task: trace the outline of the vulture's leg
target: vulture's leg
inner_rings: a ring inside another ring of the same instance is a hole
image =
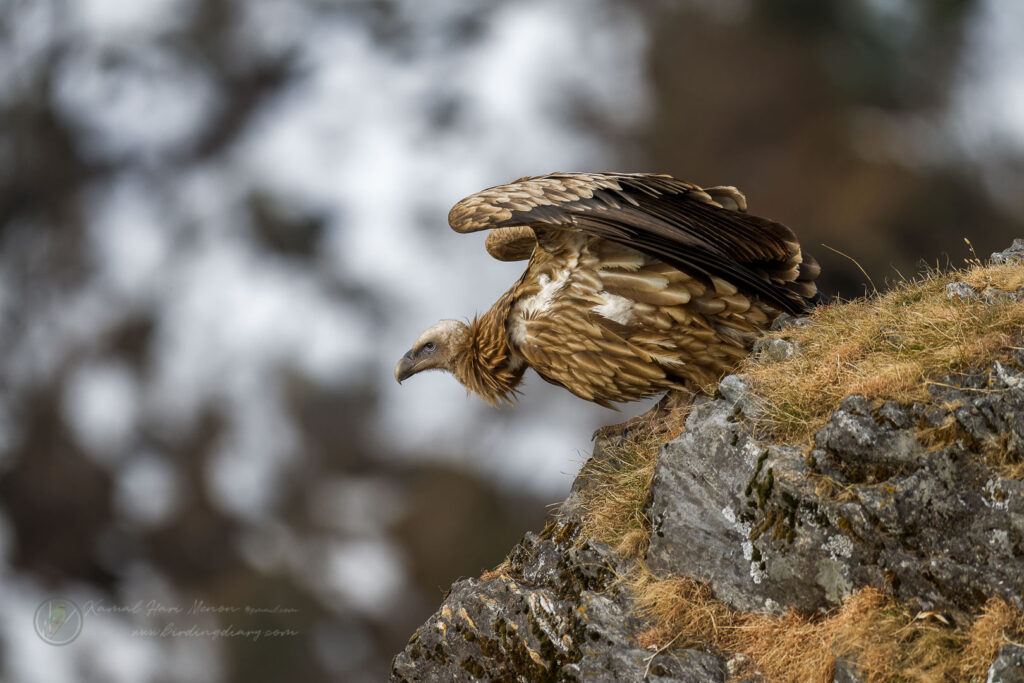
[[[642,429],[649,430],[654,433],[682,432],[682,421],[688,413],[696,394],[689,390],[673,390],[666,393],[664,397],[654,406],[646,412],[622,423],[599,428],[592,434],[592,439],[605,438],[616,436],[625,436],[632,432]]]

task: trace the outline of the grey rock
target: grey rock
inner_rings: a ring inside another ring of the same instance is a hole
[[[634,680],[695,682],[725,680],[724,663],[712,654],[684,649],[653,652],[639,648],[635,640],[642,623],[630,613],[628,598],[619,592],[614,579],[629,568],[605,546],[580,542],[575,521],[554,522],[540,535],[528,534],[510,556],[510,565],[506,573],[487,579],[467,579],[455,583],[438,611],[419,629],[393,663],[392,679],[398,681],[443,681],[480,679],[518,681],[611,681]]]
[[[987,676],[986,683],[1024,683],[1024,647],[1016,645],[1006,645],[999,652],[996,659],[990,667]]]
[[[723,683],[726,679],[724,666],[721,660],[710,654],[690,649],[670,650],[660,653],[654,653],[644,649],[632,648],[612,653],[612,661],[588,657],[580,667],[578,681],[648,681],[652,683]]]
[[[957,298],[964,300],[973,300],[979,298],[979,294],[976,290],[965,282],[957,281],[946,285],[945,290],[946,298],[951,299]]]
[[[867,401],[862,396],[848,396],[841,403],[839,408],[815,437],[816,444],[830,454],[839,468],[848,474],[842,479],[854,482],[872,482],[880,478],[887,478],[886,474],[891,467],[913,466],[924,449],[910,429],[894,429],[876,419]]]
[[[836,658],[834,665],[833,683],[863,683],[864,679],[860,676],[856,667],[853,662],[845,658]]]
[[[774,319],[769,329],[772,331],[780,331],[788,328],[797,327],[807,327],[811,322],[809,318],[801,317],[797,317],[786,313],[782,313]]]
[[[989,286],[982,291],[981,297],[984,302],[991,305],[1002,302],[1013,302],[1020,301],[1022,297],[1022,291],[1018,290],[1012,292]]]
[[[793,342],[783,339],[759,339],[755,341],[752,350],[752,354],[755,360],[764,363],[780,362],[796,355],[799,351],[798,345]]]
[[[990,286],[980,292],[964,282],[947,283],[945,290],[947,298],[951,299],[956,298],[964,300],[980,300],[990,305],[1002,302],[1011,302],[1020,301],[1024,296],[1024,290],[1010,291],[1003,290]]]
[[[756,417],[760,411],[758,399],[750,393],[745,380],[737,375],[728,375],[720,381],[716,393],[731,405],[732,414],[729,419],[736,420],[743,416],[751,418]],[[707,401],[706,397],[698,397],[695,401],[695,406]]]
[[[990,263],[997,265],[1001,265],[1014,262],[1020,262],[1024,261],[1024,239],[1018,238],[1013,241],[1011,246],[1005,250],[991,254],[990,259]]]
[[[748,395],[748,388],[744,379],[737,375],[728,375],[720,381],[718,388],[718,393],[722,395],[726,401],[734,403]]]
[[[911,413],[895,401],[887,401],[877,410],[877,416],[886,422],[890,427],[894,427],[900,429],[906,429],[912,426],[913,422],[913,417]]]
[[[790,477],[801,478],[808,472],[798,449],[762,445],[754,440],[746,423],[735,418],[736,408],[743,397],[734,392],[722,392],[724,397],[695,406],[680,437],[662,448],[656,466],[648,517],[652,520],[652,536],[647,558],[648,566],[655,572],[691,575],[710,582],[717,597],[740,609],[780,611],[790,606],[811,610],[827,603],[826,590],[814,577],[831,572],[829,568],[820,569],[817,547],[807,548],[805,552],[773,553],[770,558],[763,555],[763,536],[774,536],[777,527],[787,536],[786,523],[796,523],[797,508],[764,510],[766,505],[785,504],[780,492],[774,490],[776,479],[784,474],[778,463],[793,471]],[[821,539],[801,536],[796,543],[818,545]]]
[[[984,450],[997,442],[1010,462],[1024,459],[1024,375],[996,363],[989,372],[936,388],[934,405],[873,404],[860,396],[848,396],[816,436],[810,453],[797,446],[758,442],[746,421],[737,418],[737,407],[752,401],[738,377],[714,400],[701,402],[690,415],[683,435],[660,450],[648,513],[654,527],[647,562],[655,572],[692,575],[708,581],[717,597],[738,609],[780,612],[791,607],[808,611],[835,606],[859,587],[876,586],[915,606],[963,618],[979,606],[979,596],[998,595],[1020,606],[1024,586],[1024,482],[1004,479],[985,462]],[[963,430],[940,449],[928,444],[919,427],[939,429],[955,423]]]

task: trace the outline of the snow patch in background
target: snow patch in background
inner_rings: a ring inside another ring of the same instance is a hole
[[[72,26],[96,39],[134,38],[142,34],[151,35],[165,32],[180,25],[191,13],[196,0],[148,0],[144,2],[126,3],[120,0],[76,0],[66,6],[69,11],[65,19]]]
[[[88,44],[74,49],[62,60],[53,91],[57,106],[72,124],[84,133],[75,139],[85,141],[87,146],[82,152],[99,159],[126,157],[152,158],[170,151],[195,138],[220,105],[215,86],[198,70],[153,45],[135,44],[117,48],[123,53],[112,59],[108,48]]]
[[[180,504],[180,481],[172,465],[163,456],[150,452],[143,452],[134,455],[118,470],[115,482],[115,504],[126,517],[145,527],[155,527],[167,520],[176,512]]]
[[[385,538],[324,543],[322,555],[323,563],[318,569],[321,573],[321,585],[330,598],[338,599],[360,612],[383,618],[400,604],[402,590],[406,585],[405,564],[399,548]]]
[[[63,412],[65,421],[71,428],[78,442],[85,447],[88,454],[100,464],[113,465],[124,455],[124,450],[133,436],[136,420],[138,385],[135,375],[126,365],[117,361],[100,361],[79,366],[67,382],[63,399]]]
[[[90,216],[88,223],[91,250],[99,274],[119,296],[128,301],[139,300],[146,302],[157,293],[164,277],[158,277],[166,266],[172,251],[171,239],[176,231],[168,223],[167,218],[151,188],[142,178],[128,176],[115,179],[108,187],[93,193],[85,203],[85,210]]]
[[[1024,27],[1024,5],[1016,0],[982,0],[973,19],[969,24],[967,58],[954,111],[959,137],[974,153],[975,161],[983,164],[986,157],[1003,157],[1002,151],[1007,144],[1019,149],[1024,147],[1024,44],[1020,33]]]

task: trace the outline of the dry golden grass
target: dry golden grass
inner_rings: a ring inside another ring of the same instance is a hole
[[[653,430],[643,429],[630,433],[623,442],[605,449],[606,457],[599,462],[588,462],[578,475],[586,479],[586,486],[579,494],[582,523],[581,535],[609,545],[620,555],[627,558],[637,558],[645,553],[649,542],[650,524],[644,510],[650,491],[660,439]]]
[[[978,265],[958,272],[962,280],[980,292],[990,287],[1009,292],[1014,292],[1024,286],[1024,268],[1019,264],[1007,264],[990,266]]]
[[[781,617],[734,611],[712,597],[707,586],[688,578],[657,579],[640,564],[627,580],[641,615],[649,618],[654,625],[640,636],[640,646],[655,649],[671,647],[703,647],[725,655],[743,654],[745,664],[736,674],[742,676],[758,672],[770,681],[831,682],[836,658],[846,658],[867,681],[982,681],[1000,646],[1024,636],[1024,616],[1001,599],[991,599],[973,623],[961,628],[953,628],[931,614],[912,614],[875,589],[864,589],[849,597],[841,607],[824,615],[805,616],[792,611]]]
[[[987,602],[983,611],[970,627],[967,642],[963,650],[962,671],[977,671],[989,666],[1002,646],[1010,642],[1019,643],[1024,635],[1024,614],[1001,599],[993,598]]]
[[[812,326],[771,333],[797,343],[802,352],[789,359],[768,365],[747,361],[740,369],[765,407],[757,427],[768,437],[794,442],[807,439],[823,425],[845,395],[860,394],[879,399],[907,402],[928,399],[927,386],[951,375],[986,366],[1018,344],[1024,319],[1024,303],[1000,298],[991,303],[946,298],[945,286],[953,281],[965,281],[980,292],[989,287],[1013,291],[1024,285],[1024,266],[1014,265],[978,266],[946,273],[932,273],[881,295],[819,307],[811,314]]]
[[[621,556],[628,558],[638,558],[646,552],[650,534],[650,523],[643,511],[649,496],[659,446],[681,433],[691,405],[680,395],[678,403],[684,404],[667,416],[659,414],[654,421],[632,427],[618,443],[606,445],[603,460],[586,462],[579,475],[587,484],[578,494],[582,521],[581,537],[594,539],[610,546]]]

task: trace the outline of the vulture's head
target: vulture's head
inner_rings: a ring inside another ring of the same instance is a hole
[[[469,326],[458,320],[442,320],[425,331],[399,361],[394,370],[395,379],[400,383],[411,376],[426,370],[445,370],[454,373],[457,351],[468,336]]]

